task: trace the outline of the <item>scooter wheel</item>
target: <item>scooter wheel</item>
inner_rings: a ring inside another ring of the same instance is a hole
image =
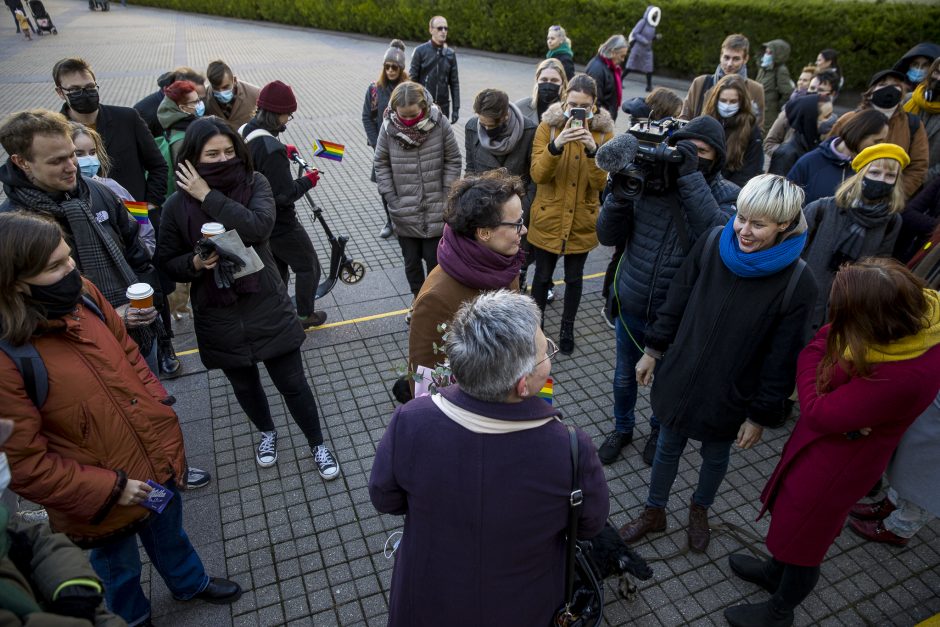
[[[340,268],[339,277],[341,281],[347,284],[355,284],[362,280],[365,274],[366,269],[362,263],[356,261],[352,261]]]

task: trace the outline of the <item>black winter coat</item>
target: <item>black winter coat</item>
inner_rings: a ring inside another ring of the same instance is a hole
[[[430,93],[434,102],[446,114],[449,110],[452,116],[458,113],[460,105],[459,80],[456,55],[450,46],[440,47],[435,47],[430,40],[415,48],[409,70],[409,76],[412,81],[423,84]]]
[[[133,105],[134,108],[146,124],[152,136],[157,137],[161,136],[164,130],[157,117],[157,111],[164,97],[162,90],[157,91],[145,97]]]
[[[589,62],[586,68],[585,72],[594,79],[597,84],[597,106],[606,109],[610,114],[612,118],[616,121],[620,108],[617,101],[617,94],[616,77],[614,73],[604,62],[599,56],[595,55]]]
[[[285,145],[273,136],[261,136],[248,143],[254,169],[265,177],[270,185],[274,198],[276,209],[276,216],[271,238],[275,238],[291,232],[298,223],[295,207],[295,202],[314,186],[306,177],[293,177]],[[244,138],[259,128],[253,119],[243,127],[242,134]]]
[[[764,156],[762,148],[762,137],[760,125],[755,123],[744,156],[743,162],[740,169],[732,171],[726,162],[721,174],[728,180],[742,188],[751,178],[763,172]]]
[[[367,137],[367,143],[374,150],[376,146],[379,132],[384,120],[384,113],[388,106],[391,94],[398,83],[394,84],[387,83],[384,87],[377,83],[373,83],[367,88],[364,100],[362,115],[363,126]],[[369,180],[376,182],[374,162]],[[373,107],[373,86],[375,90],[375,101]]]
[[[266,266],[260,272],[260,290],[255,293],[238,295],[237,303],[226,307],[209,306],[203,282],[214,280],[212,271],[196,271],[192,263],[194,242],[190,236],[189,219],[183,199],[184,191],[177,191],[166,201],[157,249],[161,267],[175,282],[192,282],[191,291],[195,332],[201,360],[207,369],[245,367],[298,349],[306,337],[276,267],[268,242],[275,218],[275,204],[269,183],[261,173],[254,173],[253,194],[247,208],[215,190],[209,192],[202,204],[202,211],[228,228],[237,230],[245,245],[252,245]]]
[[[530,171],[532,147],[538,124],[523,116],[524,131],[515,147],[509,154],[501,156],[496,155],[482,147],[479,137],[479,121],[475,115],[465,124],[465,147],[466,161],[465,174],[477,174],[499,168],[506,168],[510,174],[518,176],[522,179],[526,189],[526,196],[522,199],[524,213],[527,215],[536,191],[536,186],[531,177]]]
[[[784,403],[794,389],[797,359],[808,338],[808,322],[815,303],[817,290],[812,272],[806,267],[800,275],[786,311],[782,311],[784,294],[797,262],[772,275],[755,278],[740,278],[727,268],[719,253],[720,236],[715,238],[712,247],[705,251],[708,234],[702,234],[672,282],[665,301],[645,336],[647,347],[666,352],[656,370],[651,395],[652,408],[660,422],[685,437],[701,441],[731,441],[746,419],[765,427],[779,427],[785,419]]]
[[[96,122],[96,130],[101,136],[112,165],[109,175],[128,191],[134,199],[142,200],[159,207],[163,204],[167,189],[168,167],[156,144],[152,133],[134,108],[108,105],[100,105]],[[60,112],[68,118],[68,105],[64,104]]]

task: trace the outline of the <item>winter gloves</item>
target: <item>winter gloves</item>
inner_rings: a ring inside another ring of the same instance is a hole
[[[231,288],[235,281],[234,274],[245,267],[245,263],[240,257],[225,250],[219,247],[209,238],[203,238],[198,240],[195,246],[195,252],[204,260],[209,258],[213,253],[217,253],[219,257],[219,261],[214,269],[214,278],[216,285],[219,289],[226,289]]]

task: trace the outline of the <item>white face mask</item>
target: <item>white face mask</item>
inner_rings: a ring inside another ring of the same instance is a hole
[[[732,117],[737,114],[740,108],[740,105],[736,103],[735,104],[731,104],[719,102],[717,104],[717,108],[719,115],[723,118],[728,118]]]
[[[11,480],[11,474],[6,454],[4,453],[0,453],[0,495],[9,487]]]

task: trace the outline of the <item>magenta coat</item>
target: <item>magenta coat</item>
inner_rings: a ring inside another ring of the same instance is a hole
[[[816,368],[823,357],[829,325],[822,327],[798,359],[797,378],[801,415],[776,468],[761,496],[764,507],[761,512],[771,511],[772,517],[766,543],[772,555],[781,562],[804,566],[818,566],[842,529],[850,508],[867,493],[883,473],[904,432],[931,403],[940,389],[940,344],[915,359],[877,364],[868,378],[851,377],[841,368],[835,368],[831,391],[821,396],[815,392]],[[867,427],[873,429],[869,435],[850,440],[845,434]]]

